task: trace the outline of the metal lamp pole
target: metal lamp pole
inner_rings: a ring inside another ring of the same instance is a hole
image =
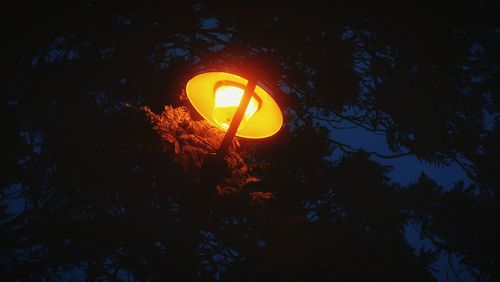
[[[253,79],[250,79],[247,84],[245,88],[243,96],[237,109],[232,119],[229,127],[219,148],[216,155],[220,158],[224,158],[227,153],[228,149],[231,144],[238,129],[242,119],[248,106],[252,96],[256,88],[257,80]]]
[[[227,168],[227,164],[224,158],[225,157],[239,127],[243,117],[255,90],[258,81],[254,79],[250,79],[246,86],[239,105],[231,121],[230,125],[216,154],[208,155],[203,165],[201,172],[200,186],[201,186],[199,193],[200,198],[205,199],[204,203],[201,205],[206,205],[205,210],[210,206],[213,199],[213,194],[215,191],[214,187],[221,181]]]

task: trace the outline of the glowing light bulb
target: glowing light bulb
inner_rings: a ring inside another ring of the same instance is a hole
[[[246,79],[237,75],[225,72],[205,72],[197,75],[190,79],[186,85],[186,95],[195,110],[206,120],[215,126],[224,130],[228,130],[235,112],[242,98],[245,87],[250,82]],[[242,122],[236,131],[236,136],[244,138],[255,139],[267,138],[277,133],[283,125],[283,116],[279,106],[267,90],[257,85],[254,90],[254,94],[242,118]]]
[[[244,89],[236,86],[228,85],[222,85],[215,90],[215,102],[213,116],[216,123],[224,129],[228,129],[230,125],[232,119],[239,105],[244,93]],[[244,125],[252,116],[258,109],[258,103],[256,99],[252,97],[247,107],[242,120],[239,128],[242,128]]]

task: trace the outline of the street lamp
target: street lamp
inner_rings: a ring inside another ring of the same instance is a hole
[[[226,133],[217,153],[218,156],[222,158],[225,156],[234,136],[252,139],[259,139],[269,137],[278,132],[283,123],[282,113],[276,102],[266,90],[257,85],[257,81],[253,79],[248,80],[240,76],[225,72],[206,72],[197,75],[189,80],[186,86],[186,91],[188,99],[201,116],[214,125],[227,132]]]

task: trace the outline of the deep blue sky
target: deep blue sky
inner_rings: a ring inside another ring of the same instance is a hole
[[[444,167],[440,167],[418,160],[415,156],[410,156],[393,159],[387,159],[374,156],[373,159],[382,164],[392,166],[393,168],[389,175],[393,181],[405,185],[415,182],[420,175],[424,173],[443,187],[444,190],[449,189],[458,181],[463,181],[466,186],[472,182],[458,165],[454,163]],[[390,155],[391,153],[388,147],[385,136],[375,134],[358,126],[352,129],[331,130],[331,137],[336,140],[349,145],[353,147],[362,149],[366,151],[373,151],[382,154]],[[449,260],[450,258],[456,270],[461,268],[457,257],[453,256],[449,258],[447,254],[441,253],[440,257],[433,265],[438,271],[434,274],[438,281],[471,281],[472,277],[466,273],[461,273],[459,280],[453,274],[449,266]],[[433,249],[432,243],[428,240],[421,240],[418,230],[418,226],[413,226],[408,224],[405,229],[408,242],[414,247],[417,253],[421,248],[428,249]],[[340,150],[336,150],[331,158],[334,160],[340,157],[342,153]],[[346,122],[343,125],[347,127],[353,125]]]

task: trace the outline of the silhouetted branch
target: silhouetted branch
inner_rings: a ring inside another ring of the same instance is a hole
[[[411,155],[413,154],[411,152],[407,152],[395,154],[388,155],[379,153],[374,151],[365,151],[367,154],[376,156],[377,157],[387,159],[392,159],[399,158]],[[333,139],[331,139],[332,142],[340,148],[343,152],[348,154],[352,154],[361,150],[363,150],[359,148],[355,148],[349,145]]]
[[[455,281],[461,282],[459,281],[461,281],[459,273],[455,268],[453,264],[452,258],[452,254],[449,252],[447,252],[447,254],[448,264],[454,275],[456,279]]]
[[[352,117],[354,116],[349,116],[343,115],[337,112],[333,112],[336,113],[334,114],[349,122],[353,124],[371,132],[377,135],[385,135],[387,131],[367,126],[361,122],[357,121],[357,118]],[[328,122],[331,127],[337,129],[339,128],[336,128],[330,123],[333,122],[339,122],[334,119],[327,118],[314,115],[313,118],[324,121]]]

